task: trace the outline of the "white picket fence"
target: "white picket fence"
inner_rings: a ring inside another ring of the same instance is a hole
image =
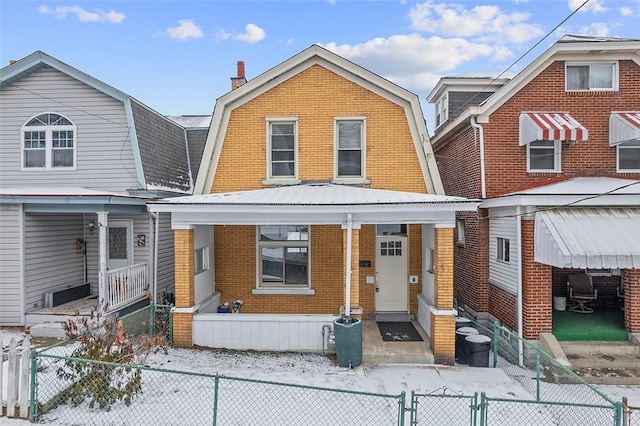
[[[12,337],[6,350],[3,341],[0,337],[0,351],[1,355],[0,359],[2,368],[0,368],[0,416],[28,418],[29,412],[29,401],[30,377],[29,373],[30,365],[30,340],[28,335],[24,340],[21,347],[19,347],[16,339]],[[7,359],[5,362],[5,353]]]

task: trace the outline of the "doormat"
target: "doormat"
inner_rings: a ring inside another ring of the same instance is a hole
[[[377,322],[378,327],[383,341],[404,342],[419,341],[423,341],[423,340],[419,333],[411,322]]]

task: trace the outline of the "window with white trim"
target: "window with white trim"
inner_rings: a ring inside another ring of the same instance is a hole
[[[497,237],[496,241],[497,245],[497,260],[509,263],[510,261],[510,240],[506,238]]]
[[[435,108],[436,115],[435,120],[435,126],[437,127],[444,123],[448,118],[448,97],[445,93],[440,100],[436,103]]]
[[[465,243],[465,220],[463,219],[458,219],[456,223],[456,231],[457,235],[456,244],[458,246],[464,247]]]
[[[209,269],[209,247],[204,247],[195,250],[194,263],[195,261],[194,270],[195,268],[194,274],[198,274],[205,271]]]
[[[545,140],[538,140],[527,143],[527,163],[528,171],[537,172],[556,172],[561,170],[561,141]]]
[[[594,91],[617,90],[618,82],[618,69],[616,63],[583,63],[570,64],[566,64],[566,91]]]
[[[281,119],[267,119],[268,144],[267,175],[269,179],[295,179],[297,174],[297,167],[296,163],[297,155],[297,120],[289,118]]]
[[[309,225],[260,225],[258,229],[258,260],[259,280],[258,287],[265,288],[310,288],[309,247]]]
[[[64,116],[54,113],[43,113],[29,120],[22,128],[22,169],[70,169],[75,167],[75,145],[76,126]]]
[[[335,136],[336,158],[335,173],[337,178],[365,178],[365,119],[336,119],[335,124]]]
[[[628,141],[630,142],[621,143],[617,145],[618,171],[631,172],[636,172],[640,171],[640,140]]]

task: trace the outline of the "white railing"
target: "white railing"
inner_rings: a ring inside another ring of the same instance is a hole
[[[109,312],[126,306],[146,297],[149,288],[148,269],[147,263],[141,263],[121,268],[107,271],[106,288],[106,293],[105,295]]]
[[[27,418],[29,413],[29,398],[30,340],[28,336],[23,341],[22,347],[19,347],[15,338],[11,338],[8,348],[4,349],[4,343],[0,337],[0,417],[3,416],[3,407],[6,403],[6,417],[14,417]],[[3,361],[5,350],[7,353],[7,361]],[[3,396],[3,390],[7,391]]]

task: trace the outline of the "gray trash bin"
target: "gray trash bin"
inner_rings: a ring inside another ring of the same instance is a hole
[[[338,364],[343,367],[356,367],[362,363],[362,323],[360,319],[354,318],[337,318],[334,322],[335,346]]]
[[[476,335],[470,335],[465,338],[468,355],[468,363],[470,367],[489,367],[489,355],[491,344],[491,338],[484,335],[478,334]]]
[[[470,335],[475,335],[479,333],[478,330],[472,327],[462,327],[456,330],[455,343],[455,357],[458,362],[462,364],[467,364],[468,360],[465,338]]]
[[[455,318],[455,328],[456,330],[462,327],[471,327],[473,322],[469,319],[464,317],[459,316]]]

